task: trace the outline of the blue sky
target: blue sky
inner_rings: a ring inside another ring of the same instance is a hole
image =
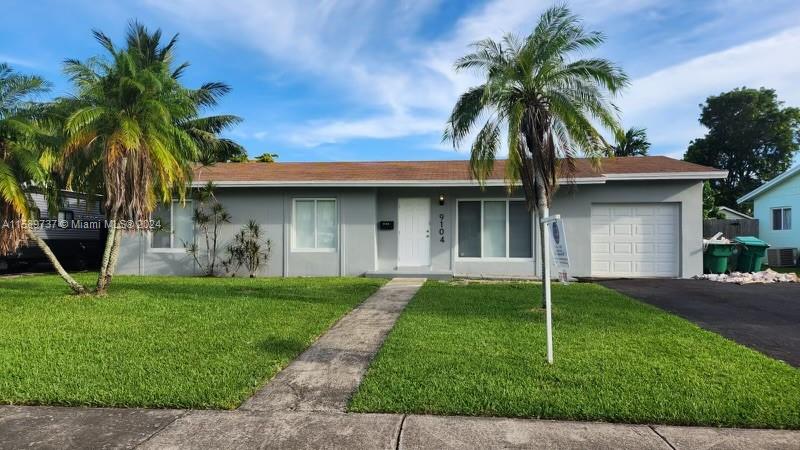
[[[40,74],[54,83],[53,95],[68,94],[70,87],[61,72],[61,63],[66,57],[82,59],[102,52],[89,33],[94,27],[121,41],[128,21],[135,18],[168,34],[180,33],[179,57],[192,63],[184,79],[189,86],[206,81],[224,81],[234,88],[216,112],[237,114],[246,120],[228,134],[246,146],[250,154],[279,153],[281,161],[449,159],[467,158],[466,151],[457,152],[439,141],[448,112],[460,92],[476,82],[471,74],[454,74],[451,63],[475,40],[500,36],[505,32],[528,33],[549,1],[526,0],[452,1],[420,0],[415,1],[325,0],[316,2],[296,1],[143,0],[114,2],[3,0],[4,24],[0,29],[0,61],[8,61],[19,71]],[[653,146],[650,153],[680,157],[691,139],[704,134],[697,120],[703,99],[738,86],[775,88],[787,104],[800,106],[800,3],[795,0],[714,0],[692,1],[624,0],[585,0],[568,2],[590,28],[606,33],[608,42],[595,53],[619,63],[632,78],[632,85],[618,100],[623,124],[647,127]]]

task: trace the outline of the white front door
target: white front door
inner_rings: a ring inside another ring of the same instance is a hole
[[[419,267],[430,266],[430,198],[400,198],[398,202],[398,267]]]

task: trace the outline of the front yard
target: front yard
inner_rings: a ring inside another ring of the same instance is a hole
[[[0,404],[25,404],[164,407],[189,408],[234,408],[286,365],[335,322],[384,283],[380,280],[349,278],[306,279],[215,279],[159,277],[116,277],[108,298],[70,297],[62,281],[54,276],[0,278]],[[86,275],[82,281],[91,282],[92,276]]]
[[[800,276],[800,267],[771,267],[769,268],[773,270],[780,273],[794,273]]]
[[[540,288],[539,284],[519,283],[460,285],[456,283],[428,282],[407,308],[387,340],[350,405],[350,411],[480,415],[694,425],[800,428],[800,371],[698,327],[685,320],[602,287],[589,284],[554,285],[555,365],[547,366],[544,356],[545,339],[543,311],[538,308]]]

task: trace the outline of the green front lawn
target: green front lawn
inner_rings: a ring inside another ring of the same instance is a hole
[[[698,327],[685,320],[602,287],[589,284],[554,285],[555,364],[549,367],[545,361],[544,312],[538,308],[540,285],[527,283],[481,284],[462,285],[429,281],[406,309],[387,340],[350,405],[350,411],[480,415],[650,423],[756,427],[800,428],[800,371]]]
[[[800,275],[800,267],[771,267],[769,268],[777,272],[784,273],[796,273],[799,277]]]
[[[285,366],[337,320],[378,288],[384,281],[350,278],[309,279],[220,279],[163,277],[115,277],[108,298],[72,297],[61,280],[53,276],[31,276],[16,278],[0,278],[0,403],[26,404],[165,407],[194,408],[234,408]],[[85,275],[82,281],[91,282],[93,276]]]

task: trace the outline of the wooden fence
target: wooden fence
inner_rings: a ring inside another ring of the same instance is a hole
[[[703,228],[703,237],[708,238],[721,231],[724,237],[731,239],[740,236],[758,236],[758,219],[704,219]]]

